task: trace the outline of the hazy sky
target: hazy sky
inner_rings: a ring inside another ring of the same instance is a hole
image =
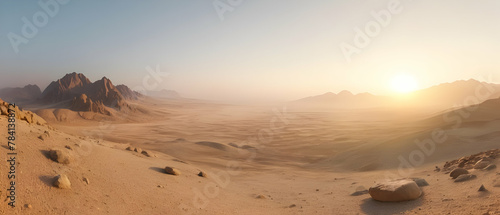
[[[105,75],[116,84],[139,85],[148,73],[146,67],[160,65],[161,71],[171,74],[158,87],[176,90],[188,97],[223,100],[268,99],[290,100],[332,91],[336,92],[346,89],[356,93],[369,92],[376,94],[389,94],[391,80],[399,74],[405,73],[415,77],[420,88],[444,82],[492,75],[494,83],[500,79],[498,55],[500,48],[500,1],[440,0],[402,1],[320,0],[242,0],[242,4],[233,6],[225,0],[219,0],[228,9],[221,20],[211,0],[159,0],[155,1],[121,0],[74,0],[59,6],[57,13],[47,15],[37,1],[11,1],[0,1],[0,87],[21,86],[32,83],[42,87],[70,72],[85,73],[93,82]],[[367,24],[372,24],[370,41],[347,61],[340,47],[343,42],[355,47],[356,27],[363,32]],[[38,20],[37,33],[25,30],[31,38],[24,38],[28,42],[18,44],[18,54],[10,42],[13,34],[23,38],[23,16],[32,24],[34,15]],[[390,22],[372,25],[378,20],[370,12],[389,11],[390,8],[396,8],[399,13],[391,15]],[[387,5],[400,3],[397,7]]]

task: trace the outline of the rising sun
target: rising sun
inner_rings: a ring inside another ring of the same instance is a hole
[[[407,74],[402,74],[395,76],[392,80],[391,87],[392,85],[392,90],[399,93],[408,93],[417,90],[417,83],[416,79],[412,76]]]

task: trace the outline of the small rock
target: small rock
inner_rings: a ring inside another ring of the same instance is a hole
[[[84,177],[83,179],[84,183],[85,181],[88,186],[89,184],[90,183],[88,178]]]
[[[450,173],[450,177],[452,177],[452,179],[455,179],[459,177],[460,175],[469,174],[469,173],[466,169],[460,168],[458,168],[454,170]]]
[[[127,147],[126,150],[129,151],[133,151],[132,147]]]
[[[164,186],[160,185],[156,186],[159,188],[164,188]]]
[[[491,164],[489,165],[482,170],[489,171],[497,168],[497,166],[495,164]]]
[[[174,168],[170,167],[166,166],[168,167],[164,167],[166,168],[164,169],[167,174],[174,175],[180,175],[181,173],[180,171]]]
[[[71,188],[71,184],[67,176],[65,175],[60,175],[55,178],[56,179],[53,185],[58,188],[63,189],[69,189]]]
[[[260,199],[265,199],[267,198],[263,195],[259,195],[255,198]]]
[[[49,155],[50,159],[56,162],[63,164],[67,164],[71,163],[72,159],[71,155],[67,152],[62,150],[51,150],[49,153]]]
[[[435,166],[435,170],[433,171],[437,172],[440,172],[442,170],[437,166]]]
[[[70,150],[72,150],[72,147],[68,145],[67,145],[64,147]]]
[[[43,141],[47,139],[49,137],[45,134],[43,134],[38,137],[38,138]]]
[[[481,186],[478,191],[480,192],[484,192],[488,190],[483,186],[485,185],[481,185]]]
[[[489,164],[490,166],[490,162],[488,161],[486,161],[483,159],[479,161],[474,165],[474,169],[483,169],[487,167]]]
[[[138,153],[142,153],[142,149],[140,148],[135,148],[134,151]]]
[[[297,206],[294,204],[293,204],[289,206],[289,208],[293,208]]]
[[[428,182],[424,179],[418,178],[412,178],[413,181],[420,187],[429,186]]]
[[[32,205],[30,204],[26,204],[25,207],[29,209],[32,209]]]
[[[201,171],[200,171],[198,175],[199,177],[203,177],[206,178],[207,176],[207,174]]]
[[[456,182],[462,182],[471,180],[477,178],[477,176],[472,174],[464,174],[466,175],[461,175],[453,181]]]
[[[151,153],[148,153],[150,152],[143,150],[145,151],[143,151],[140,153],[148,157],[152,157]]]

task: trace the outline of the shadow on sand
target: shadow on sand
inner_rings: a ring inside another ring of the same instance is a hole
[[[165,174],[165,170],[163,168],[155,167],[151,167],[148,169],[153,170],[160,173]]]
[[[50,155],[50,151],[46,150],[40,150],[40,151],[47,159],[51,160]]]
[[[52,187],[54,182],[55,182],[55,181],[54,177],[48,176],[41,176],[38,178],[48,186]]]
[[[380,202],[376,201],[371,198],[364,199],[360,207],[363,212],[368,215],[379,215],[383,214],[385,215],[400,214],[400,213],[405,211],[414,209],[422,205],[424,196],[422,196],[422,197],[418,199],[413,201],[401,202]]]

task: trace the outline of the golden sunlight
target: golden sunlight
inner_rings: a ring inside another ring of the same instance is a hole
[[[391,85],[393,90],[398,93],[408,93],[416,90],[417,88],[417,83],[416,79],[412,76],[407,74],[401,74],[396,76],[392,79],[392,83]]]

